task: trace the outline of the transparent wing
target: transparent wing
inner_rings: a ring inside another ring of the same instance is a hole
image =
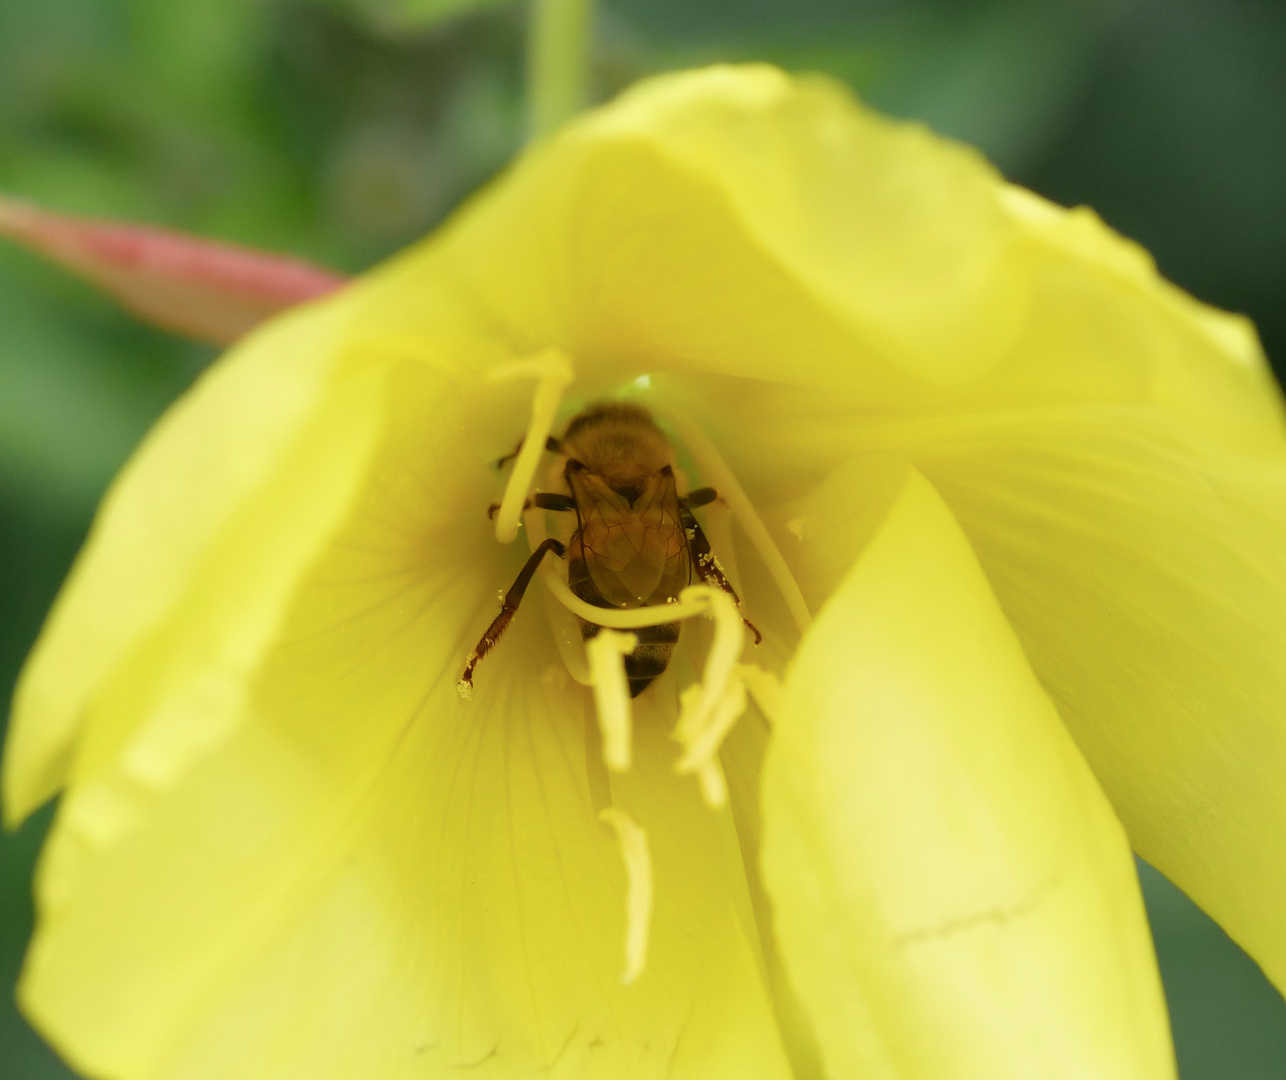
[[[611,606],[635,607],[666,602],[690,582],[690,566],[673,475],[667,469],[646,478],[632,507],[625,497],[612,490],[603,478],[582,470],[569,477],[580,517],[580,547],[590,581],[600,598]]]

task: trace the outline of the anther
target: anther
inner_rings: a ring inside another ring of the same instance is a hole
[[[745,709],[747,699],[738,661],[744,642],[743,624],[735,603],[726,593],[708,586],[692,586],[682,592],[681,599],[701,598],[705,600],[715,621],[715,633],[699,686],[690,687],[681,695],[679,720],[673,735],[685,748],[675,769],[680,773],[696,773],[708,805],[719,808],[726,800],[726,788],[717,760],[719,747]]]
[[[589,671],[602,738],[604,763],[613,771],[624,772],[630,768],[632,743],[632,712],[628,682],[624,666],[624,657],[633,651],[639,642],[636,634],[603,629],[586,643]]]

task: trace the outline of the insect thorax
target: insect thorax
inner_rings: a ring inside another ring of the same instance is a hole
[[[660,472],[670,462],[672,454],[669,444],[647,411],[639,406],[621,403],[599,403],[585,410],[571,421],[562,440],[563,452],[592,472],[614,481],[625,483]]]

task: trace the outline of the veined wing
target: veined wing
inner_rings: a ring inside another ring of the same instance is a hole
[[[599,596],[610,606],[635,607],[666,602],[689,583],[690,567],[673,474],[667,469],[646,478],[632,506],[625,497],[612,490],[603,477],[581,470],[569,476],[580,519],[579,541],[588,575]]]

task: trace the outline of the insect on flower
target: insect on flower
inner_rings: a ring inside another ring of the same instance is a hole
[[[561,489],[537,492],[523,507],[575,514],[575,527],[566,541],[549,537],[538,543],[503,599],[502,608],[470,654],[460,684],[463,691],[471,690],[474,669],[506,630],[544,556],[550,552],[567,560],[567,582],[573,594],[595,607],[628,609],[673,603],[694,576],[740,601],[692,510],[718,499],[716,490],[707,486],[679,495],[680,476],[672,448],[647,410],[635,404],[601,403],[586,408],[570,422],[562,439],[548,438],[544,448],[559,457],[550,470],[550,487]],[[666,669],[680,633],[679,621],[640,627],[635,648],[623,658],[631,697],[636,697]],[[588,641],[599,633],[601,625],[580,617],[581,639]],[[522,444],[496,464],[501,467],[520,453]],[[743,620],[759,642],[762,636],[749,620]],[[491,504],[488,514],[494,518],[501,504]]]
[[[1286,745],[1286,443],[1280,399],[1249,323],[1202,306],[1160,279],[1146,256],[1085,211],[1064,211],[1006,183],[972,151],[866,112],[837,87],[757,66],[663,75],[533,148],[437,238],[330,298],[262,328],[198,382],[121,475],[21,680],[3,758],[5,814],[15,823],[64,788],[38,884],[40,922],[18,990],[27,1015],[83,1073],[117,1080],[602,1077],[636,1080],[880,1076],[1175,1080],[1165,1003],[1130,846],[1187,891],[1282,985]],[[476,703],[463,704],[454,685],[502,579],[550,538],[477,652],[493,644],[530,577],[541,576],[552,636],[511,634]],[[624,661],[654,626],[697,617],[656,688],[633,700]],[[710,579],[683,512],[697,516],[765,637],[755,664],[734,596]],[[484,543],[487,457],[510,448],[530,388],[529,422]],[[644,400],[632,420],[559,411],[571,387],[581,400]],[[611,567],[617,534],[647,548],[654,582]],[[696,510],[678,463],[719,498]],[[499,547],[522,536],[531,548],[506,571]],[[622,428],[632,441],[614,456],[598,442]]]

